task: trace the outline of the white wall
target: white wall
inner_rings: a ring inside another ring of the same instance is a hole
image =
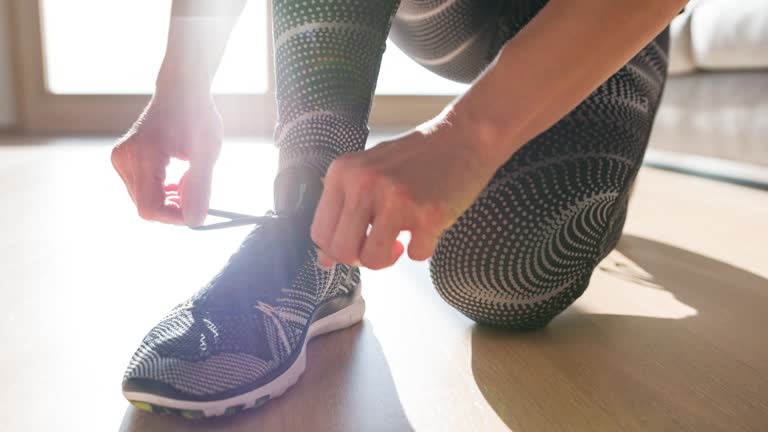
[[[13,81],[11,77],[12,68],[11,64],[10,43],[10,29],[8,28],[9,20],[7,19],[9,12],[9,0],[0,0],[0,129],[14,125],[15,115],[13,89]]]

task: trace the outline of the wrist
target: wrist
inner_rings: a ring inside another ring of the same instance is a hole
[[[463,110],[461,106],[452,105],[446,108],[440,116],[442,120],[439,124],[444,124],[449,129],[451,134],[456,134],[462,139],[454,141],[469,148],[472,152],[483,165],[492,166],[495,171],[508,160],[517,148],[512,148],[510,142],[514,139],[509,136],[507,128],[489,120],[484,116],[474,116],[471,112]]]
[[[205,97],[208,98],[211,94],[211,80],[208,76],[197,71],[200,67],[189,66],[185,67],[178,63],[172,62],[164,62],[157,77],[155,85],[155,97],[173,99],[184,99]]]
[[[173,15],[170,27],[166,51],[156,83],[157,89],[161,91],[180,89],[185,92],[192,92],[196,94],[205,94],[209,93],[214,76],[224,53],[229,34],[237,17],[225,16],[177,16]],[[211,11],[217,10],[217,6],[213,5]]]

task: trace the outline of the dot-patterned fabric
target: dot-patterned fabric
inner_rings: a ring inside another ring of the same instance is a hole
[[[448,303],[478,322],[515,328],[542,327],[583,293],[598,261],[612,249],[621,234],[630,189],[641,163],[666,78],[668,40],[666,30],[557,124],[524,146],[501,168],[473,206],[442,237],[431,263],[431,274],[437,290]],[[279,118],[275,141],[281,150],[281,169],[296,165],[313,167],[322,174],[337,155],[363,149],[367,133],[366,122],[387,32],[391,24],[391,39],[420,65],[447,78],[470,83],[491,62],[505,42],[516,34],[546,4],[546,0],[403,0],[398,9],[398,0],[275,0],[275,37]]]
[[[629,192],[641,164],[666,79],[667,67],[668,35],[666,30],[559,122],[524,146],[500,169],[478,199],[442,237],[431,261],[431,274],[435,287],[447,302],[472,319],[481,323],[519,329],[541,328],[576,300],[585,290],[595,267],[614,247],[620,237],[626,214]],[[538,11],[543,2],[511,2],[502,12],[503,21],[496,34],[510,38]],[[497,50],[504,42],[494,41],[490,46]]]
[[[324,174],[331,162],[341,154],[362,150],[368,136],[367,120],[391,21],[399,1],[387,0],[274,0],[273,5],[274,39],[278,124],[275,131],[275,141],[280,150],[280,170],[298,166],[313,168],[320,175]]]
[[[444,77],[461,82],[470,82],[478,76],[495,54],[491,48],[494,42],[500,39],[498,34],[500,27],[498,22],[505,0],[404,0],[401,5],[392,24],[391,38],[393,42],[413,59],[426,68]]]
[[[614,247],[622,231],[630,188],[639,169],[666,77],[668,36],[666,30],[557,124],[524,146],[498,171],[480,197],[442,237],[431,261],[431,276],[440,295],[454,307],[477,322],[521,329],[542,327],[583,293],[597,263]],[[502,45],[530,20],[545,3],[541,0],[405,0],[398,11],[398,0],[274,0],[274,27],[279,123],[276,130],[281,172],[313,169],[319,178],[338,155],[363,149],[368,134],[367,119],[386,38],[394,16],[393,37],[404,50],[425,67],[455,80],[472,81],[494,57]],[[223,269],[202,291],[176,308],[147,335],[126,370],[125,382],[152,383],[147,393],[162,385],[191,400],[211,400],[229,397],[256,388],[291,362],[320,303],[348,295],[359,279],[358,270],[340,265],[331,270],[318,269],[308,230],[312,212],[305,212],[303,219],[280,218],[253,231]]]

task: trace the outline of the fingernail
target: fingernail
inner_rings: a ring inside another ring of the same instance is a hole
[[[326,260],[322,260],[318,259],[317,263],[320,268],[325,270],[329,270],[336,264],[334,263]]]
[[[328,270],[332,268],[335,264],[334,262],[327,257],[320,251],[318,251],[317,264],[321,269]]]

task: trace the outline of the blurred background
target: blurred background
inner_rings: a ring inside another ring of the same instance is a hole
[[[130,2],[114,0],[42,0],[28,1],[0,0],[0,105],[0,130],[26,133],[107,134],[121,133],[130,125],[148,99],[163,53],[171,0],[137,0]],[[691,171],[764,186],[767,180],[760,168],[768,165],[768,95],[768,14],[765,0],[741,0],[736,3],[719,0],[692,1],[672,25],[671,78],[654,132],[647,163],[668,168]],[[214,86],[229,133],[269,136],[275,120],[268,2],[250,2],[234,34]],[[466,87],[431,74],[411,61],[390,43],[383,62],[371,122],[373,130],[404,129],[431,117]]]
[[[256,430],[291,430],[290,422],[316,422],[319,430],[370,430],[371,424],[392,426],[378,430],[548,430],[639,430],[764,430],[768,403],[768,352],[758,329],[765,329],[768,304],[768,35],[768,0],[693,0],[673,22],[669,79],[627,221],[627,238],[596,274],[586,294],[548,331],[516,338],[483,331],[443,304],[431,287],[427,265],[405,262],[375,275],[364,270],[369,312],[362,328],[309,351],[316,361],[302,382],[323,390],[323,405],[304,389],[291,392],[261,412],[225,423],[193,425],[148,416],[130,408],[119,393],[123,368],[146,331],[170,309],[213,276],[249,230],[245,227],[210,234],[142,222],[108,159],[112,144],[134,121],[148,101],[165,46],[171,0],[0,0],[0,341],[0,431],[45,430]],[[213,87],[228,133],[213,187],[212,207],[258,214],[271,207],[277,153],[271,141],[275,112],[269,1],[251,0],[235,31]],[[428,73],[390,44],[385,54],[371,117],[372,142],[431,118],[466,87]],[[619,419],[610,428],[598,422],[612,415]],[[568,391],[553,391],[555,383],[571,386]],[[517,389],[539,397],[531,403]],[[430,332],[430,338],[421,338],[415,328]],[[296,417],[296,406],[311,407]]]

